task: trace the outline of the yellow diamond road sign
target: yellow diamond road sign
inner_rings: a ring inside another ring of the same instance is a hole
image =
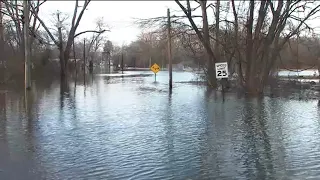
[[[155,72],[153,73],[158,73],[160,70],[159,64],[158,66],[156,63],[154,64],[150,67],[151,71]]]

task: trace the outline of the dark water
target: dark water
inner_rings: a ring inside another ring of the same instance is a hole
[[[176,82],[190,81],[194,78],[190,73],[174,73],[174,88],[171,96],[168,91],[166,73],[160,72],[157,77],[158,83],[154,83],[154,77],[110,78],[104,76],[87,79],[86,86],[80,81],[76,86],[73,82],[66,86],[61,86],[58,82],[40,81],[34,82],[33,91],[27,94],[14,90],[0,93],[0,179],[24,180],[29,179],[111,179],[143,179],[147,180],[156,179],[295,179],[320,179],[320,114],[316,101],[301,101],[277,98],[251,99],[240,98],[233,94],[226,95],[224,104],[219,93],[209,93],[205,87]]]

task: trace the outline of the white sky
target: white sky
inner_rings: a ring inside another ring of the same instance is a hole
[[[107,32],[107,36],[109,40],[116,44],[120,45],[123,43],[127,44],[135,40],[142,30],[136,25],[132,23],[134,22],[133,18],[146,18],[162,16],[166,16],[167,12],[167,8],[178,10],[179,6],[173,1],[91,1],[82,19],[78,28],[77,33],[86,30],[95,30],[95,19],[103,16],[105,21],[110,28],[111,32]],[[70,24],[75,4],[75,1],[48,1],[42,5],[40,11],[40,17],[42,17],[46,24],[52,24],[52,14],[58,10],[64,13],[70,14],[69,22]],[[81,6],[83,3],[83,1],[79,1]],[[78,11],[79,12],[81,8],[79,8]]]
[[[132,41],[136,40],[137,36],[140,34],[141,30],[134,22],[133,18],[149,18],[163,16],[167,16],[167,8],[171,9],[171,15],[182,15],[179,7],[173,0],[169,1],[120,1],[91,1],[83,17],[77,30],[77,32],[88,30],[95,30],[95,20],[99,17],[104,17],[105,22],[110,28],[111,32],[106,32],[106,36],[116,45],[128,44]],[[40,15],[47,25],[52,24],[53,14],[58,10],[69,15],[68,23],[71,24],[71,20],[75,4],[75,1],[55,1],[51,0],[43,4],[40,9]],[[213,21],[213,13],[211,9],[208,12],[208,17],[209,21]],[[317,20],[313,20],[310,25],[319,27]],[[81,39],[85,36],[92,36],[88,33],[87,35],[81,35]],[[79,5],[83,5],[83,1],[79,1]],[[233,15],[227,14],[225,16],[231,16]],[[199,11],[195,14],[200,15]],[[78,12],[82,9],[79,7]]]

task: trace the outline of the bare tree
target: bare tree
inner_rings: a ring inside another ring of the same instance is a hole
[[[9,20],[5,23],[8,23],[7,27],[8,26],[12,32],[12,37],[11,37],[14,42],[12,48],[17,49],[21,54],[24,50],[23,41],[23,12],[22,1],[12,0],[8,1],[0,1],[3,2],[3,8],[1,8],[1,13]],[[31,11],[29,18],[30,22],[29,33],[31,35],[30,42],[30,48],[33,43],[35,39],[37,39],[36,35],[39,28],[38,20],[35,17],[38,13],[42,4],[47,1],[46,0],[42,1],[39,0],[35,1],[30,1],[30,5],[35,10]]]
[[[311,2],[303,1],[279,1],[275,2],[267,1],[262,1],[238,2],[238,4],[233,0],[231,1],[234,18],[233,22],[228,19],[225,19],[226,24],[233,24],[234,28],[232,33],[226,33],[227,37],[231,35],[233,39],[232,51],[227,52],[230,58],[235,58],[238,65],[238,74],[239,80],[246,91],[251,94],[259,94],[263,92],[264,88],[267,83],[270,72],[278,58],[280,51],[287,42],[291,38],[298,33],[305,30],[309,30],[312,28],[306,23],[319,11],[320,7]],[[208,37],[207,26],[207,6],[206,1],[196,1],[201,5],[203,24],[202,29],[197,27],[191,14],[192,10],[189,0],[186,3],[186,7],[182,5],[180,1],[176,0],[176,2],[187,17],[193,29],[206,50],[209,57],[213,59],[212,61],[208,60],[209,70],[216,60],[217,52],[212,50],[209,39],[213,39],[216,43],[226,46],[220,39],[221,35],[217,34],[222,27],[218,27],[221,18],[218,22],[219,10],[216,10],[216,29],[216,35]],[[300,7],[304,8],[305,16],[301,17],[296,16]],[[215,49],[218,49],[217,44]]]
[[[260,4],[258,17],[254,26],[254,18],[255,6],[254,2],[250,2],[249,14],[245,28],[247,31],[246,36],[245,71],[243,72],[245,88],[247,92],[253,94],[258,94],[262,93],[267,82],[271,70],[278,58],[280,51],[289,40],[298,33],[306,29],[310,29],[309,25],[305,22],[312,18],[320,9],[320,5],[312,7],[310,6],[310,2],[290,1],[284,2],[279,0],[277,3],[269,1],[263,1],[258,4]],[[301,18],[296,16],[298,12],[302,6],[307,12],[305,16]],[[272,14],[271,22],[268,25],[268,11]]]
[[[113,54],[112,55],[114,48],[114,47],[111,41],[109,40],[108,40],[104,43],[103,52],[105,57],[108,62],[109,68],[111,67],[111,58]]]
[[[22,1],[12,0],[6,1],[1,1],[0,11],[1,11],[1,42],[2,40],[1,47],[2,51],[1,54],[4,59],[2,64],[6,64],[6,69],[1,70],[3,75],[5,71],[10,77],[14,73],[20,72],[22,75],[23,69],[23,60],[24,48],[23,27],[24,21]],[[40,7],[45,1],[36,0],[38,1],[30,1],[30,5],[34,6],[35,11],[29,14],[29,22],[30,20],[28,31],[27,31],[30,38],[29,45],[30,49],[28,51],[32,52],[31,48],[37,38],[36,36],[39,26],[37,19],[32,17],[39,12]]]
[[[99,30],[101,31],[93,30],[89,30],[81,32],[76,34],[76,31],[79,25],[83,15],[87,7],[91,1],[92,0],[85,0],[81,10],[79,14],[78,13],[79,4],[79,0],[76,0],[75,4],[74,13],[72,18],[71,25],[68,36],[66,44],[64,45],[62,41],[62,35],[60,31],[59,34],[59,39],[53,36],[52,32],[49,29],[40,17],[36,14],[34,14],[35,16],[39,21],[42,26],[46,31],[50,37],[51,39],[58,48],[60,52],[59,59],[60,59],[61,77],[63,79],[67,78],[68,70],[67,72],[68,61],[71,51],[71,49],[74,39],[78,36],[82,34],[90,32],[95,33],[101,33],[107,31],[105,30]],[[36,9],[32,5],[31,8],[34,13]],[[58,30],[61,31],[61,25],[59,25]]]
[[[299,52],[300,56],[303,55],[301,56],[306,57],[303,59],[309,60],[308,64],[309,66],[309,68],[318,69],[319,74],[320,72],[320,50],[319,52],[320,46],[320,40],[318,36],[314,32],[311,37],[305,37],[303,38],[301,43],[299,44],[303,46],[304,48],[304,52]],[[320,78],[320,73],[318,77]],[[297,47],[296,49],[298,49]],[[310,63],[310,59],[311,61]],[[304,64],[306,64],[305,62]]]
[[[89,45],[87,49],[85,50],[87,51],[86,54],[88,56],[90,56],[91,61],[94,61],[95,59],[96,54],[99,48],[102,46],[104,38],[103,35],[106,24],[105,23],[103,17],[99,17],[101,18],[97,18],[96,23],[96,28],[98,32],[99,33],[94,33],[89,41]]]
[[[175,0],[175,1],[179,6],[186,16],[190,23],[192,28],[196,33],[200,41],[203,45],[207,53],[207,69],[208,81],[211,86],[216,86],[216,80],[214,72],[215,71],[214,67],[214,63],[217,61],[216,58],[215,54],[210,43],[209,27],[207,13],[207,1],[196,1],[200,4],[202,15],[202,32],[195,23],[192,15],[193,9],[192,9],[190,4],[190,0],[187,0],[187,7],[183,6],[179,0]]]

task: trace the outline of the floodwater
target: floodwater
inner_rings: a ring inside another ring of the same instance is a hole
[[[319,73],[317,69],[299,69],[297,70],[281,70],[276,74],[279,76],[285,77],[296,76],[317,76],[315,77],[319,76]]]
[[[317,101],[302,101],[280,98],[246,99],[233,94],[227,94],[223,102],[221,94],[207,91],[205,87],[181,82],[193,81],[194,77],[189,73],[173,73],[174,85],[172,95],[168,90],[168,77],[166,72],[160,72],[157,76],[157,83],[154,83],[154,76],[144,77],[127,77],[121,78],[101,76],[88,77],[84,87],[84,82],[70,82],[69,86],[62,86],[56,81],[38,81],[33,84],[33,90],[26,94],[15,89],[0,93],[0,179],[29,180],[43,179],[54,180],[79,179],[130,180],[173,179],[177,180],[194,179],[298,179],[320,179],[320,112],[317,106]]]

